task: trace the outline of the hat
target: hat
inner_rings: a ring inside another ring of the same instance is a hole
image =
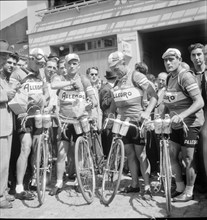
[[[167,56],[178,56],[176,57],[181,58],[181,53],[178,49],[174,48],[170,48],[168,49],[167,49],[165,53],[162,55],[162,59],[163,59]]]
[[[45,62],[46,60],[45,55],[42,49],[40,48],[35,48],[31,49],[31,50],[29,54],[29,56],[31,56],[35,57],[38,61],[39,62]]]
[[[51,52],[48,57],[48,59],[50,59],[54,58],[58,60],[59,60],[58,56],[55,52]]]
[[[78,55],[74,53],[71,53],[65,56],[65,58],[66,62],[70,62],[68,61],[75,59],[73,60],[78,60],[80,63],[80,59]]]
[[[111,53],[108,58],[108,61],[109,67],[115,66],[118,62],[124,59],[124,54],[122,52],[118,51]]]
[[[115,79],[117,77],[115,73],[110,70],[106,70],[106,73],[105,78],[108,79]]]
[[[0,53],[11,53],[13,52],[8,50],[9,48],[9,44],[6,40],[0,39]]]

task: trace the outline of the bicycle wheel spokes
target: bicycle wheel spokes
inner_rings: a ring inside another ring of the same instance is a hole
[[[87,203],[92,203],[93,199],[94,199],[95,187],[95,173],[94,168],[93,161],[90,150],[89,146],[88,141],[83,138],[82,136],[78,138],[75,145],[75,162],[77,178],[80,189],[83,196]]]
[[[102,189],[102,200],[105,205],[107,205],[111,203],[115,196],[117,192],[120,182],[121,179],[124,162],[124,146],[122,140],[118,139],[112,144],[111,149],[109,155],[107,159],[107,163],[105,168],[103,176]]]
[[[40,205],[42,205],[44,201],[45,197],[46,185],[46,181],[47,163],[47,150],[48,148],[47,143],[44,139],[44,136],[42,135],[40,135],[39,141],[37,149],[37,157],[36,166],[37,184],[37,190],[38,198]]]
[[[166,141],[163,141],[163,179],[162,177],[164,186],[166,200],[167,216],[171,215],[172,206],[171,205],[171,187],[172,175],[170,161],[169,153],[169,149],[168,149]]]

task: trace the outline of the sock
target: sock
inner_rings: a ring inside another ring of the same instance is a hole
[[[59,180],[57,180],[57,182],[55,186],[59,188],[62,188],[63,184],[63,180],[61,179]]]
[[[145,191],[150,190],[150,185],[145,185],[144,188]]]
[[[20,193],[24,191],[24,189],[23,184],[17,184],[15,189],[16,191],[16,193]]]
[[[188,196],[192,196],[193,194],[193,192],[194,186],[186,186],[185,191],[185,192]]]
[[[185,189],[185,185],[183,181],[181,182],[176,182],[176,191],[179,192],[183,192]]]

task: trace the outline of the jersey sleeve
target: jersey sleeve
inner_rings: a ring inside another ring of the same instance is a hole
[[[95,93],[90,81],[86,76],[81,76],[81,80],[84,88],[84,90],[88,96],[93,95],[95,95]]]
[[[200,93],[200,90],[196,79],[191,72],[185,72],[181,78],[180,81],[181,86],[188,92],[189,96],[193,96],[192,97]]]
[[[146,90],[149,84],[149,81],[145,75],[139,72],[135,71],[133,74],[133,76],[132,81],[136,87],[141,87],[142,90]]]

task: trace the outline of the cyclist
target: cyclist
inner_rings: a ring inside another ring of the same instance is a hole
[[[168,76],[165,95],[164,98],[164,104],[168,109],[170,113],[172,125],[172,132],[170,136],[170,155],[172,170],[173,174],[175,174],[176,189],[172,193],[171,197],[172,197],[174,202],[185,202],[193,199],[193,190],[196,177],[194,155],[195,151],[195,147],[198,141],[198,134],[202,125],[204,121],[204,117],[202,108],[204,104],[196,79],[190,71],[183,68],[181,64],[182,60],[180,51],[175,48],[170,48],[161,56],[164,60],[164,64],[169,76]],[[182,176],[181,166],[178,157],[181,150],[182,156],[185,163],[186,169],[186,187]],[[188,129],[186,130],[183,129],[183,121],[187,125]]]
[[[108,58],[108,62],[109,66],[113,72],[117,74],[117,81],[113,89],[114,101],[118,109],[118,112],[121,116],[121,120],[125,120],[128,116],[130,118],[130,122],[138,125],[137,123],[144,119],[148,119],[152,110],[155,106],[158,98],[156,93],[151,84],[144,74],[137,71],[132,71],[125,62],[124,55],[121,51],[117,51],[110,54]],[[123,193],[139,192],[140,190],[138,176],[138,161],[140,162],[140,166],[142,175],[144,179],[144,192],[143,199],[151,199],[151,192],[149,179],[150,169],[149,162],[146,155],[146,149],[144,141],[144,138],[140,138],[136,131],[135,127],[130,127],[127,135],[123,137],[123,141],[125,145],[125,151],[127,158],[128,162],[128,166],[132,177],[132,181],[131,185],[126,187],[123,191]],[[150,96],[149,103],[145,110],[143,108],[143,103],[142,105],[144,91],[147,91],[148,95]]]
[[[54,76],[51,83],[51,87],[54,89],[58,89],[58,98],[60,107],[59,114],[65,117],[76,117],[72,109],[72,105],[74,105],[77,101],[84,102],[88,96],[90,98],[92,103],[92,107],[97,106],[97,102],[94,91],[89,80],[84,75],[80,75],[78,71],[80,67],[80,59],[78,55],[74,53],[72,53],[65,56],[65,65],[67,70],[67,74],[63,76],[64,75],[58,75]],[[55,187],[51,189],[52,190],[48,193],[52,196],[57,194],[60,192],[63,185],[63,175],[65,171],[65,162],[68,150],[72,151],[69,154],[71,162],[74,164],[74,145],[69,147],[72,137],[74,144],[78,136],[77,136],[75,132],[73,125],[69,124],[66,134],[69,139],[69,142],[62,134],[60,143],[58,144],[57,167],[57,181]]]
[[[193,70],[196,75],[196,77],[198,81],[202,96],[204,100],[204,105],[203,109],[204,111],[205,121],[202,127],[200,134],[198,146],[198,168],[197,183],[199,183],[198,190],[202,193],[207,192],[207,165],[206,161],[207,153],[207,131],[206,133],[207,127],[207,63],[205,63],[205,46],[199,43],[195,43],[197,44],[191,44],[188,48],[188,49],[190,53],[190,58],[194,66]]]
[[[48,89],[46,84],[43,80],[40,70],[45,64],[45,59],[43,50],[39,48],[35,48],[30,51],[28,61],[28,65],[26,69],[19,68],[14,71],[11,76],[14,82],[16,81],[20,82],[25,91],[27,91],[28,95],[28,108],[33,109],[28,113],[34,113],[35,108],[31,108],[34,106],[39,106],[39,108],[43,110],[47,105],[50,99]],[[39,134],[41,134],[42,130],[35,128],[33,119],[28,120],[26,126],[26,130],[22,130],[21,125],[22,120],[24,117],[24,115],[20,114],[17,119],[16,126],[19,133],[21,144],[21,151],[17,161],[17,168],[16,172],[17,178],[17,184],[15,189],[16,191],[15,198],[22,200],[30,200],[34,199],[34,195],[29,192],[24,190],[23,181],[27,167],[28,159],[33,145],[33,151],[35,151]],[[32,163],[33,165],[36,159],[32,156]]]

